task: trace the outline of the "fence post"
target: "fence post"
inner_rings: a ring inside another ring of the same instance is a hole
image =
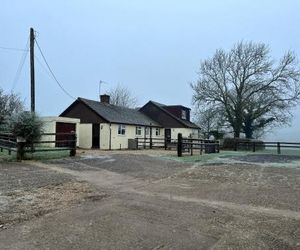
[[[167,138],[165,136],[164,141],[164,147],[166,151],[167,149]]]
[[[144,137],[144,145],[143,146],[145,150],[146,147],[146,137]]]
[[[17,142],[17,159],[18,161],[22,161],[24,158],[24,150],[25,142]]]
[[[203,147],[203,140],[200,140],[200,155],[202,155]]]
[[[136,146],[135,145],[136,149],[139,149],[139,140],[138,139],[140,138],[135,138],[135,142]]]
[[[76,151],[77,137],[76,133],[74,132],[73,136],[72,134],[72,139],[70,152],[70,156],[72,157],[76,155]]]
[[[280,142],[277,142],[277,153],[280,154],[281,154]]]
[[[191,156],[193,156],[193,145],[192,140],[190,140],[190,144]]]
[[[253,142],[253,152],[257,151],[256,150],[256,144],[254,140]]]
[[[237,151],[238,143],[237,141],[234,141],[234,151]]]
[[[150,137],[150,149],[152,149],[152,137]]]
[[[178,133],[178,137],[177,140],[178,138],[177,145],[177,156],[180,157],[182,156],[182,134],[180,133]]]

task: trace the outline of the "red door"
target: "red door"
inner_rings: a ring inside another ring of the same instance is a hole
[[[76,130],[76,124],[72,123],[67,123],[57,122],[56,125],[56,133],[68,133],[75,132]],[[72,139],[70,135],[66,135],[60,134],[62,135],[57,134],[59,135],[56,135],[56,141],[66,140],[70,140]],[[56,147],[66,147],[70,146],[70,143],[68,142],[57,142],[56,145]]]

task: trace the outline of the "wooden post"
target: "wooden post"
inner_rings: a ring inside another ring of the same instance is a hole
[[[177,148],[177,155],[178,157],[182,157],[182,134],[180,133],[178,133]]]
[[[200,140],[200,155],[202,155],[203,147],[203,140]]]
[[[24,158],[24,150],[25,142],[17,142],[17,161],[22,161]],[[10,152],[11,152],[9,149],[9,154],[10,156]]]
[[[31,86],[31,112],[35,112],[35,77],[34,60],[34,43],[35,37],[33,28],[30,28],[30,68]]]
[[[237,151],[238,143],[237,141],[234,141],[234,151]]]
[[[72,140],[74,140],[70,143],[72,143],[71,146],[70,152],[70,156],[73,157],[76,155],[76,151],[77,137],[76,133],[74,132],[73,136],[72,134]]]
[[[143,146],[145,150],[146,147],[146,135],[144,138],[144,145]]]
[[[151,150],[152,148],[152,125],[150,122],[150,146],[149,144]]]
[[[167,149],[167,138],[165,136],[164,141],[164,147],[166,151]]]
[[[217,153],[220,153],[220,145],[218,140],[216,147],[217,149]]]
[[[253,152],[257,151],[256,150],[256,144],[254,140],[253,142]]]
[[[277,153],[280,154],[281,154],[280,142],[277,142]]]
[[[191,139],[190,144],[191,156],[193,156],[193,144]]]
[[[138,138],[135,138],[135,142],[136,144],[135,148],[138,149],[139,149],[139,145]]]

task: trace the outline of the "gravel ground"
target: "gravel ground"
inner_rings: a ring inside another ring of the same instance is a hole
[[[94,188],[86,182],[79,182],[75,180],[73,176],[49,170],[50,169],[37,168],[28,164],[20,163],[7,163],[4,162],[0,164],[0,224],[2,229],[12,224],[31,219],[72,205],[90,197],[94,197],[96,192]]]
[[[226,158],[214,165],[213,161],[190,164],[158,158],[159,153],[150,156],[135,152],[131,154],[123,152],[92,152],[84,152],[74,159],[52,160],[41,163],[33,162],[28,165],[17,164],[18,171],[9,169],[15,167],[12,162],[0,170],[0,180],[15,180],[6,189],[6,194],[16,186],[16,190],[23,190],[23,197],[32,196],[35,192],[44,194],[37,204],[54,204],[60,209],[51,211],[43,216],[31,217],[26,221],[11,226],[0,232],[0,249],[300,249],[300,173],[298,168],[264,166],[253,163],[228,163]],[[24,178],[25,181],[19,187],[16,180]],[[68,184],[76,183],[75,187]],[[69,200],[62,197],[70,197]]]

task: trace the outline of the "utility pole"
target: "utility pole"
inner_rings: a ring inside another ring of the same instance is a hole
[[[32,28],[30,28],[30,68],[31,86],[31,112],[35,112],[35,78],[34,61],[34,39],[35,41],[34,29]]]

